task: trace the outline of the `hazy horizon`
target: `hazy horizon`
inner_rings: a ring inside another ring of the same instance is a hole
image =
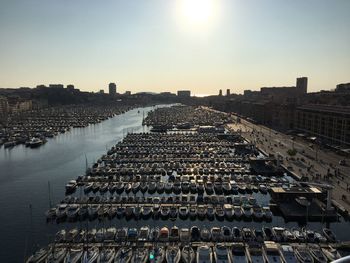
[[[246,89],[257,90],[265,86],[294,86],[297,77],[306,76],[309,80],[308,92],[334,89],[337,84],[350,82],[350,17],[347,13],[350,9],[350,1],[344,0],[302,0],[288,1],[266,0],[178,0],[168,1],[156,0],[140,1],[107,0],[103,2],[88,0],[63,1],[37,0],[0,0],[0,33],[2,37],[0,44],[1,64],[0,88],[34,87],[41,84],[73,84],[82,91],[96,91],[103,89],[107,93],[109,81],[117,83],[118,92],[122,93],[129,89],[132,93],[145,91],[158,92],[188,89],[194,94],[218,94],[220,88],[226,95],[226,89],[230,89],[232,93],[241,93]]]

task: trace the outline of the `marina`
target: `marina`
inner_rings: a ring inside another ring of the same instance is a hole
[[[272,241],[266,241],[261,244],[252,244],[247,245],[240,242],[236,243],[218,242],[213,243],[209,242],[202,243],[198,242],[191,243],[191,246],[174,243],[157,243],[156,247],[153,243],[137,243],[129,242],[124,244],[112,245],[108,243],[98,244],[75,244],[71,247],[64,244],[56,244],[48,249],[49,251],[40,250],[29,259],[29,262],[45,262],[46,257],[49,262],[58,262],[62,261],[69,262],[78,262],[82,261],[91,262],[154,262],[194,262],[199,260],[203,260],[203,256],[207,257],[207,262],[216,262],[226,260],[222,262],[326,262],[333,261],[341,257],[332,246],[322,246],[310,244],[306,245],[300,244],[296,245],[282,244],[278,244]]]
[[[208,262],[214,262],[220,253],[225,251],[228,262],[232,262],[238,247],[248,262],[254,262],[252,256],[258,253],[263,261],[268,263],[268,255],[275,251],[282,262],[300,262],[298,255],[306,252],[313,258],[310,248],[327,259],[326,253],[330,248],[338,250],[345,255],[348,248],[346,236],[330,225],[325,218],[311,222],[312,216],[295,219],[286,219],[281,212],[278,204],[287,197],[273,194],[273,189],[283,189],[287,192],[297,187],[301,193],[307,193],[310,188],[318,188],[321,194],[313,196],[322,202],[327,194],[320,188],[299,182],[280,170],[276,161],[263,155],[256,147],[237,134],[226,132],[222,122],[215,128],[199,130],[199,123],[193,123],[191,130],[170,130],[166,133],[153,132],[135,131],[127,132],[122,140],[106,149],[91,165],[86,165],[84,172],[74,178],[67,178],[66,185],[59,186],[66,195],[49,208],[41,218],[46,218],[51,234],[47,245],[33,251],[33,256],[26,259],[31,262],[69,262],[72,253],[82,262],[122,262],[116,255],[121,253],[132,256],[128,259],[134,262],[150,262],[153,251],[160,249],[165,256],[159,262],[173,262],[171,255],[176,258],[176,262],[188,262],[179,255],[184,253],[195,261],[205,248],[212,257]],[[341,226],[344,219],[337,214],[334,226]],[[289,250],[292,261],[285,261],[284,251],[287,255]],[[86,257],[92,257],[92,261],[84,261]],[[131,258],[139,253],[141,258]],[[108,255],[108,260],[100,261]]]
[[[350,0],[292,1],[151,0],[115,1],[13,1],[0,1],[1,60],[0,97],[0,263],[350,263],[350,44]]]
[[[84,128],[91,124],[96,124],[106,120],[133,108],[127,105],[109,106],[97,106],[99,105],[83,106],[74,105],[70,106],[66,106],[46,108],[11,114],[6,123],[1,123],[0,128],[0,147],[7,148],[12,148],[21,144],[31,148],[36,148],[46,143],[48,139],[68,131],[73,128]]]

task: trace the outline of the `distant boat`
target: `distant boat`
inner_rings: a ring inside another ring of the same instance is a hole
[[[35,137],[33,138],[29,141],[29,147],[34,148],[41,146],[43,143],[43,141],[38,138]]]

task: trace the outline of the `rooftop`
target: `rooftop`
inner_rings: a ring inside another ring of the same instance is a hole
[[[338,113],[343,114],[350,114],[350,107],[338,106],[334,105],[330,105],[312,104],[308,104],[310,105],[306,105],[298,107],[298,109],[304,110],[308,110],[322,112]]]
[[[308,193],[312,193],[316,194],[321,193],[323,192],[316,187],[300,187],[296,186],[294,187],[288,188],[276,187],[272,187],[271,190],[274,193],[286,193],[293,194]]]

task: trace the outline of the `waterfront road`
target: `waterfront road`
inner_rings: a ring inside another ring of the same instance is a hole
[[[345,159],[346,165],[339,165],[339,161],[345,158],[333,152],[299,138],[281,133],[262,125],[254,124],[242,119],[240,123],[232,124],[228,125],[230,129],[240,132],[243,137],[249,141],[256,144],[258,148],[264,151],[268,154],[272,154],[281,158],[284,165],[291,171],[300,177],[305,176],[309,178],[313,182],[329,184],[333,185],[332,198],[347,210],[350,211],[350,165],[350,159]],[[295,148],[296,152],[294,156],[289,155],[287,151]]]

